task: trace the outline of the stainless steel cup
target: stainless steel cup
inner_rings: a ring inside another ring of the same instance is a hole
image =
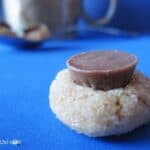
[[[7,21],[16,32],[20,33],[24,30],[23,29],[35,24],[40,24],[42,23],[47,24],[53,33],[60,31],[64,31],[71,27],[75,28],[77,21],[79,16],[83,16],[90,24],[95,25],[102,25],[108,23],[112,17],[115,11],[117,0],[110,0],[110,2],[108,10],[104,17],[102,19],[95,21],[89,16],[86,14],[83,8],[83,1],[81,0],[3,0],[4,7],[6,19]]]

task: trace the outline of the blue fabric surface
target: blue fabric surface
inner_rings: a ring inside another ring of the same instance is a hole
[[[119,49],[133,53],[138,56],[139,60],[138,68],[146,75],[150,77],[150,37],[141,37],[137,38],[112,38],[79,40],[75,40],[56,42],[55,41],[46,43],[41,47],[34,50],[30,49],[18,49],[8,46],[0,45],[0,140],[5,140],[18,139],[22,141],[21,145],[17,146],[11,145],[4,145],[0,144],[0,150],[35,150],[78,150],[82,149],[87,150],[101,150],[105,149],[114,150],[145,150],[149,149],[150,141],[150,125],[142,127],[133,132],[119,137],[99,138],[89,138],[83,135],[77,134],[76,132],[72,131],[57,120],[49,108],[48,96],[49,86],[58,71],[66,67],[65,63],[67,59],[74,54],[84,51],[102,49]]]

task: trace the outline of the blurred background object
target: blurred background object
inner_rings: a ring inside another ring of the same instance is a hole
[[[111,21],[110,20],[109,26],[116,27],[122,29],[131,31],[147,33],[150,32],[150,1],[148,0],[127,0],[118,0],[117,7],[114,16]],[[107,1],[108,0],[85,0],[88,13],[97,18],[100,16],[102,10],[106,8],[104,7],[98,10],[98,6],[105,6]],[[103,1],[103,5],[102,3]]]
[[[141,33],[148,34],[150,31],[149,25],[150,27],[150,1],[144,0],[143,1],[139,0],[132,0],[134,1],[126,0],[43,0],[21,0],[23,1],[17,0],[0,0],[0,16],[1,20],[6,20],[11,26],[14,30],[18,32],[23,34],[23,30],[31,26],[36,25],[43,23],[48,25],[52,31],[52,35],[54,36],[54,32],[58,36],[65,34],[69,37],[77,35],[73,33],[79,32],[78,36],[84,33],[84,37],[88,33],[87,31],[100,33],[96,35],[98,36],[104,33],[115,35],[137,35],[137,33]],[[105,28],[100,28],[103,26]]]
[[[112,18],[116,9],[117,0],[109,0],[107,6],[107,8],[105,12],[102,16],[98,17],[101,19],[94,20],[91,16],[87,14],[87,11],[85,11],[84,2],[83,0],[31,0],[21,0],[23,1],[17,0],[3,0],[4,11],[6,20],[10,25],[12,29],[19,33],[20,33],[26,28],[35,24],[46,24],[51,30],[54,34],[57,32],[63,32],[69,28],[73,29],[71,30],[76,30],[77,28],[77,23],[80,17],[84,18],[84,20],[88,23],[92,25],[98,25],[100,26],[109,23],[109,22]],[[99,5],[102,7],[106,6],[104,5]]]
[[[114,27],[115,27],[126,30],[139,32],[143,32],[145,33],[150,32],[150,1],[146,0],[140,1],[142,0],[118,0],[117,7],[115,14],[111,21],[110,20],[109,26]],[[88,14],[94,18],[97,19],[103,16],[107,9],[107,8],[109,1],[110,0],[83,0],[84,2],[84,8],[87,13]],[[2,0],[0,2],[1,8],[0,6],[1,10],[0,17],[3,18],[2,7]],[[14,0],[10,0],[12,1]],[[15,7],[16,9],[16,6]]]

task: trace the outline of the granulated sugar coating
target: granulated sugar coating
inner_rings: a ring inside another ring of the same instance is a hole
[[[150,80],[143,75],[139,72],[135,72],[133,76],[132,82],[124,88],[115,89],[107,91],[95,90],[91,88],[81,86],[76,84],[71,80],[70,75],[68,69],[66,69],[60,72],[59,72],[56,78],[52,83],[50,89],[50,93],[49,98],[50,102],[50,106],[52,110],[56,115],[58,119],[71,128],[77,131],[77,132],[85,134],[92,137],[103,136],[117,135],[131,131],[140,126],[146,124],[150,121]]]

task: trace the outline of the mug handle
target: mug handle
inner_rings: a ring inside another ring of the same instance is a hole
[[[101,26],[107,24],[112,18],[115,12],[117,4],[117,0],[110,0],[108,10],[104,16],[102,17],[103,18],[96,21],[91,17],[84,12],[84,9],[81,10],[83,10],[82,15],[83,17],[89,24],[94,25],[100,25]]]

